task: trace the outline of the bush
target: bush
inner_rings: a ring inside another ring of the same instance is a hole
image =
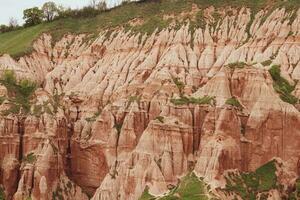
[[[26,80],[21,80],[18,86],[19,87],[19,91],[21,95],[25,98],[29,98],[33,93],[36,89],[36,87],[37,87],[35,83],[29,80],[25,79]]]
[[[103,10],[97,9],[90,6],[86,6],[81,9],[70,9],[62,10],[62,9],[58,12],[58,16],[54,18],[56,19],[67,18],[69,17],[72,18],[79,18],[94,17],[103,12]]]
[[[30,110],[30,99],[34,92],[36,88],[36,84],[34,82],[25,79],[18,82],[16,78],[15,73],[11,70],[5,70],[0,80],[0,83],[6,87],[8,91],[9,101],[13,104],[11,108],[3,113],[3,114],[8,115],[6,114],[12,113],[17,114],[18,112],[19,114],[21,107],[23,112],[28,113]]]
[[[276,92],[279,93],[281,99],[286,102],[291,104],[295,104],[298,103],[298,99],[290,93],[295,89],[295,85],[293,86],[285,79],[280,75],[281,70],[279,65],[273,65],[269,70],[269,72],[274,82],[273,81],[273,86]]]
[[[157,116],[155,119],[162,123],[164,123],[164,117],[162,116]]]
[[[176,105],[192,104],[196,104],[200,105],[205,104],[214,105],[215,103],[215,97],[205,96],[200,98],[196,98],[192,97],[189,98],[185,96],[181,96],[180,98],[176,99],[173,98],[169,101],[172,101],[170,102]]]
[[[173,78],[173,82],[174,82],[178,89],[180,94],[182,94],[185,86],[183,82],[178,79],[180,78]]]
[[[237,108],[242,108],[242,106],[238,100],[234,97],[227,99],[225,103],[226,104],[233,106]]]
[[[226,186],[224,190],[228,192],[234,192],[234,193],[239,195],[242,199],[247,199],[251,200],[252,199],[256,199],[257,194],[264,192],[266,192],[277,187],[276,164],[275,166],[276,160],[275,162],[274,160],[267,163],[256,170],[257,171],[251,172],[246,172],[237,174],[235,173],[230,173],[225,177],[226,181]]]
[[[245,67],[246,65],[247,67],[247,64],[243,62],[233,62],[235,63],[231,63],[226,66],[230,68],[230,69],[234,69],[238,68],[241,69]]]
[[[136,96],[130,96],[128,102],[129,100],[129,104],[131,104],[131,103],[136,101],[137,102],[139,103],[141,98],[142,97]]]
[[[123,124],[124,123],[118,123],[116,122],[114,126],[114,127],[117,131],[118,135],[120,135]]]
[[[25,25],[23,26],[31,26],[36,25],[41,23],[43,18],[43,14],[42,10],[41,10],[37,7],[32,7],[34,8],[25,9],[23,12],[23,18],[25,21]]]
[[[263,66],[267,66],[271,65],[272,61],[271,60],[268,60],[264,61],[261,63]]]
[[[5,200],[5,195],[4,191],[2,187],[0,187],[0,200]]]
[[[91,122],[96,121],[96,119],[99,115],[100,117],[101,112],[99,111],[95,112],[97,113],[93,113],[95,114],[91,117],[89,117],[85,119],[87,122]]]
[[[58,112],[58,108],[62,105],[60,104],[62,97],[63,99],[64,93],[60,94],[58,94],[58,93],[55,89],[55,91],[53,97],[53,101],[52,99],[51,104],[53,107],[53,112],[56,113]]]
[[[153,200],[156,198],[150,194],[149,193],[149,188],[150,187],[146,186],[143,192],[143,193],[139,199],[140,200]]]
[[[192,172],[191,172],[184,177],[180,180],[178,186],[173,189],[172,189],[170,193],[164,197],[158,199],[165,200],[175,200],[179,199],[188,200],[206,200],[211,199],[209,193],[208,195],[207,189],[208,189],[205,183],[200,179]],[[182,198],[178,198],[179,195]]]
[[[35,154],[33,153],[29,153],[28,156],[27,154],[25,158],[23,158],[23,162],[30,163],[31,164],[35,163],[37,159]]]

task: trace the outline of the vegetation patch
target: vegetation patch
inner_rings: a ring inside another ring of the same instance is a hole
[[[261,64],[264,66],[269,66],[273,63],[272,62],[271,60],[265,60],[267,61],[263,61]]]
[[[92,117],[85,118],[86,121],[91,122],[96,121],[96,119],[99,115],[100,116],[101,113],[102,112],[98,111],[95,113],[94,114]]]
[[[225,103],[226,104],[233,106],[240,109],[242,108],[242,106],[238,100],[234,97],[227,99]]]
[[[164,117],[162,116],[157,116],[155,119],[162,123],[164,123]]]
[[[8,99],[9,101],[12,105],[10,109],[3,112],[4,115],[7,115],[11,113],[16,114],[20,113],[21,111],[24,115],[25,114],[29,112],[31,107],[30,100],[32,98],[33,94],[37,87],[35,83],[29,80],[25,79],[21,80],[22,81],[17,81],[15,74],[12,70],[5,70],[0,80],[0,83],[6,87],[8,91]]]
[[[280,66],[278,65],[273,65],[269,70],[269,72],[273,80],[273,86],[275,90],[280,96],[281,100],[283,100],[283,101],[291,104],[295,104],[299,102],[298,98],[297,98],[291,94],[294,89],[295,89],[295,85],[293,86],[285,79],[282,77],[281,76],[280,71],[281,73]]]
[[[28,154],[23,158],[23,162],[32,164],[36,162],[37,159],[35,154],[34,153],[30,153]]]
[[[241,69],[249,65],[245,64],[247,63],[241,62],[233,62],[235,63],[231,63],[226,66],[229,67],[231,69],[237,69],[235,68]]]
[[[183,82],[178,79],[180,78],[173,78],[173,81],[174,83],[177,87],[179,91],[180,95],[182,95],[184,90],[184,89],[185,86]]]
[[[202,10],[212,5],[217,8],[229,6],[237,8],[246,7],[252,9],[251,18],[246,31],[250,33],[250,27],[253,21],[255,13],[262,9],[268,8],[270,10],[280,7],[284,7],[290,12],[297,10],[299,7],[299,0],[291,0],[286,1],[278,0],[271,1],[261,0],[232,0],[230,1],[224,0],[165,0],[161,1],[147,0],[142,1],[126,3],[108,10],[104,4],[101,9],[99,9],[88,6],[81,9],[72,10],[63,8],[56,8],[51,10],[58,16],[49,18],[49,15],[44,16],[45,20],[41,22],[33,17],[43,14],[36,8],[32,8],[26,9],[25,18],[27,23],[25,27],[8,28],[15,31],[0,33],[0,54],[7,53],[15,57],[19,57],[32,51],[32,43],[44,32],[51,34],[56,41],[66,34],[70,33],[75,34],[85,33],[89,35],[97,35],[102,30],[111,30],[117,27],[124,27],[134,33],[140,33],[149,35],[156,30],[160,30],[169,26],[172,20],[164,20],[163,15],[178,15],[183,12],[190,12],[193,4],[195,4]],[[196,23],[190,24],[196,27],[205,27],[206,23],[203,16],[203,13],[199,12],[196,17]],[[131,26],[129,22],[137,18],[144,20],[143,24]],[[296,16],[296,12],[292,12],[290,21],[294,20]],[[219,15],[215,14],[215,21],[221,20]],[[35,25],[29,27],[27,25]]]
[[[266,192],[272,189],[276,189],[278,187],[277,183],[276,168],[276,161],[274,160],[267,163],[256,170],[257,171],[246,173],[239,173],[229,172],[228,176],[225,177],[226,181],[226,186],[224,190],[226,192],[232,192],[238,195],[243,199],[255,200],[257,195],[262,192]]]
[[[215,97],[206,96],[199,98],[192,97],[180,96],[182,97],[175,99],[177,98],[173,98],[169,101],[175,105],[180,105],[193,104],[202,105],[204,104],[213,105],[211,106],[215,105]]]
[[[207,190],[205,183],[197,177],[194,173],[190,173],[182,179],[178,186],[173,189],[167,196],[158,199],[163,200],[200,200],[198,199],[205,200],[209,200],[208,195],[206,190]]]
[[[63,194],[63,192],[59,185],[58,185],[56,189],[56,191],[52,192],[52,199],[55,200],[63,200],[64,199]]]
[[[129,100],[129,105],[134,102],[138,102],[139,103],[141,99],[141,97],[139,96],[130,96],[128,102]]]
[[[114,126],[114,127],[117,131],[118,135],[120,135],[123,124],[124,123],[118,123],[116,122]]]
[[[150,194],[149,193],[149,188],[147,185],[142,195],[139,199],[140,200],[155,200],[155,197]]]
[[[3,189],[0,185],[0,200],[5,200],[5,194]]]

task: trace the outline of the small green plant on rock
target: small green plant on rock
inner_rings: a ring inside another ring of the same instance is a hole
[[[286,102],[291,104],[295,104],[299,102],[298,98],[297,98],[291,94],[294,89],[295,89],[295,85],[293,86],[285,79],[281,76],[281,72],[280,67],[279,65],[273,65],[269,70],[269,72],[273,80],[273,87],[278,94],[279,94],[281,99]]]
[[[0,200],[5,200],[5,194],[3,189],[0,185]]]
[[[118,123],[116,122],[114,126],[114,127],[117,131],[118,135],[120,135],[123,124],[124,123]]]
[[[235,63],[231,63],[226,66],[229,67],[231,69],[237,69],[235,68],[241,69],[247,66],[247,64],[243,62],[233,62]]]
[[[240,109],[242,108],[242,106],[238,100],[234,97],[227,99],[225,103],[225,104],[233,106]]]
[[[31,107],[30,100],[32,98],[33,94],[37,87],[36,83],[30,80],[25,79],[18,81],[17,80],[14,71],[10,70],[5,70],[0,80],[0,83],[6,87],[8,91],[8,99],[11,104],[11,108],[10,109],[3,112],[2,114],[7,115],[11,113],[17,114],[20,112],[25,113],[25,114],[29,112]]]
[[[181,96],[183,93],[184,88],[185,86],[183,82],[178,79],[180,78],[173,78],[173,81],[177,87]]]
[[[130,96],[129,99],[129,104],[131,104],[133,102],[140,102],[141,97],[139,96]]]
[[[270,60],[265,60],[267,61],[263,61],[261,64],[264,66],[268,66],[272,64],[272,61]]]
[[[98,111],[95,113],[94,114],[92,117],[85,118],[86,121],[91,122],[96,121],[96,119],[101,113],[102,112]]]
[[[156,198],[149,193],[149,188],[150,187],[146,186],[142,195],[139,199],[140,200],[153,200]]]
[[[157,116],[155,119],[162,123],[164,123],[164,117],[162,116]]]
[[[182,97],[175,99],[177,98],[173,98],[169,101],[175,105],[181,105],[190,104],[205,105],[203,104],[214,105],[215,103],[215,97],[211,97],[206,95],[207,96],[204,96],[200,98],[190,97],[191,98],[184,96],[180,96]]]
[[[277,188],[276,164],[276,160],[274,160],[267,163],[256,170],[257,171],[251,172],[236,173],[232,172],[228,173],[228,176],[225,176],[226,182],[226,186],[224,190],[228,192],[232,192],[238,195],[243,199],[255,200],[258,193],[259,194],[260,193],[269,191],[269,190]]]
[[[35,163],[37,159],[35,154],[34,153],[30,153],[28,154],[23,158],[23,162],[30,163],[31,164]]]

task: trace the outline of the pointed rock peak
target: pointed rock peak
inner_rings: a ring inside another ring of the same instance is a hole
[[[225,104],[226,100],[231,97],[230,86],[230,85],[226,72],[222,71],[220,71],[202,87],[197,90],[192,96],[197,98],[205,96],[215,97],[217,106],[221,106]]]

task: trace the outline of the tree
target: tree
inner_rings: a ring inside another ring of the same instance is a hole
[[[25,9],[23,12],[23,18],[25,21],[25,26],[30,26],[38,24],[42,22],[43,14],[42,10],[41,10],[37,7],[32,7],[34,8]]]
[[[102,1],[99,1],[97,5],[97,9],[103,11],[107,10],[107,5],[105,0],[100,0]]]
[[[107,9],[107,5],[105,0],[91,0],[90,3],[89,7],[94,8],[94,9],[103,11]]]
[[[56,15],[57,15],[59,10],[58,9],[58,8],[54,2],[49,1],[49,2],[44,3],[43,7],[42,5],[42,10],[44,18],[49,22],[53,20]]]
[[[18,22],[16,18],[10,17],[9,20],[9,25],[8,26],[12,28],[14,28],[18,27]]]
[[[11,28],[6,25],[2,24],[1,26],[0,24],[0,33],[2,33],[7,32],[11,30]]]
[[[95,9],[96,9],[97,4],[97,0],[90,0],[90,7],[91,7]]]

